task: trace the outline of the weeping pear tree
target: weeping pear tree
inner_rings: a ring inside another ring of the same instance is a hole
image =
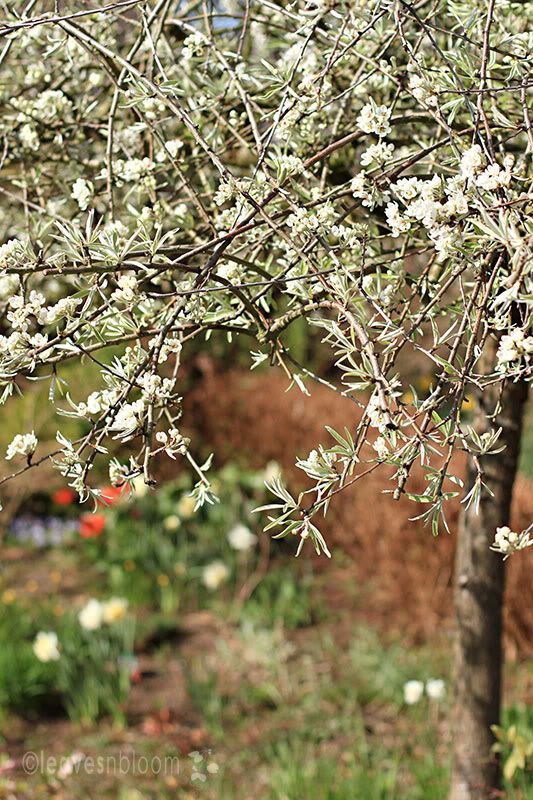
[[[248,344],[251,369],[265,363],[281,367],[294,391],[311,392],[315,379],[354,401],[353,425],[342,432],[327,427],[326,441],[296,463],[311,481],[311,488],[295,497],[279,478],[270,483],[267,530],[330,555],[319,521],[335,498],[375,470],[383,473],[383,491],[412,500],[414,516],[435,535],[446,530],[447,501],[458,496],[463,508],[456,572],[457,635],[452,800],[487,797],[498,785],[498,764],[489,754],[500,705],[501,615],[505,558],[531,544],[530,530],[513,531],[508,520],[527,385],[533,363],[531,173],[533,131],[529,109],[533,48],[527,2],[462,0],[294,0],[141,0],[49,2],[26,0],[1,4],[0,235],[0,380],[8,414],[13,395],[32,391],[34,381],[45,382],[57,424],[57,445],[38,441],[39,430],[21,430],[9,445],[1,478],[4,487],[48,461],[89,505],[100,497],[93,466],[104,464],[114,486],[153,485],[156,458],[182,459],[196,475],[195,504],[215,501],[207,464],[198,461],[196,444],[181,434],[180,362],[192,348],[209,350],[211,336],[239,337]],[[330,349],[336,375],[329,382],[290,352],[290,325],[303,318]],[[90,363],[95,385],[69,384],[69,362]],[[412,360],[432,379],[427,392],[408,391]],[[468,475],[457,474],[457,451],[468,453]],[[425,476],[424,492],[413,490],[413,469]],[[75,418],[83,434],[72,440],[66,418]]]

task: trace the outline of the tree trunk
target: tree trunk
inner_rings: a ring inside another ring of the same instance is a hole
[[[500,777],[499,762],[491,751],[494,739],[489,726],[499,723],[500,715],[502,661],[502,615],[505,568],[502,555],[490,550],[496,528],[509,523],[512,492],[518,462],[524,405],[527,398],[527,387],[524,382],[508,383],[502,391],[499,387],[487,389],[475,399],[474,427],[478,433],[503,428],[499,442],[507,447],[501,454],[479,458],[484,481],[494,496],[483,490],[478,515],[473,505],[463,512],[456,553],[454,597],[457,630],[454,658],[453,762],[449,800],[486,800],[497,795]],[[476,476],[475,464],[468,464],[468,485],[471,489]],[[495,346],[491,345],[483,359],[487,365],[494,363]],[[500,399],[501,409],[494,420],[489,419]]]

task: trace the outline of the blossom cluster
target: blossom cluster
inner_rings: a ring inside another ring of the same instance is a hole
[[[513,553],[524,549],[533,545],[533,538],[531,538],[531,529],[526,530],[519,533],[512,530],[507,526],[497,527],[494,541],[490,548],[494,551],[503,554],[506,558]]]
[[[518,366],[521,362],[527,365],[533,360],[533,336],[527,336],[521,328],[512,328],[509,333],[502,336],[497,353],[498,369],[505,372],[509,366]]]

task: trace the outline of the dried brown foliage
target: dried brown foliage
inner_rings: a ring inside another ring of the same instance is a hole
[[[349,581],[357,583],[357,613],[390,629],[404,632],[412,640],[424,640],[436,634],[452,631],[452,569],[459,508],[458,502],[450,502],[447,515],[451,532],[432,540],[430,531],[408,518],[413,515],[413,504],[404,498],[397,502],[383,492],[383,474],[377,471],[338,496],[322,526],[333,555],[332,563],[323,558],[319,568],[337,570],[336,559],[342,551],[350,560]],[[257,374],[231,371],[221,374],[209,372],[188,399],[185,418],[188,427],[197,431],[222,460],[237,457],[256,468],[262,468],[270,460],[279,461],[292,487],[303,486],[303,475],[294,466],[294,454],[304,456],[320,441],[327,442],[324,420],[337,430],[353,426],[359,417],[358,409],[352,402],[319,385],[313,385],[310,398],[295,390],[287,393],[287,379],[280,371]],[[506,643],[508,656],[533,654],[533,586],[532,581],[533,551],[526,551],[510,558],[506,602]],[[521,477],[515,487],[512,522],[514,531],[525,528],[533,516],[533,492],[531,483]],[[332,580],[329,600],[334,604],[347,602],[348,594],[342,584]],[[421,491],[424,485],[421,472],[415,473],[412,491]]]

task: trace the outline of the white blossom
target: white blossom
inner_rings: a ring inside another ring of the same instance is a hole
[[[78,178],[72,186],[72,190],[71,197],[78,203],[79,207],[82,211],[88,208],[94,192],[94,188],[92,183],[82,178]]]
[[[468,213],[469,208],[467,195],[461,191],[454,191],[449,197],[443,208],[443,214],[449,217],[461,216]]]
[[[406,207],[405,212],[406,216],[411,217],[421,222],[426,228],[430,229],[434,227],[441,212],[441,206],[431,198],[426,196],[422,196],[413,201]]]
[[[380,436],[374,441],[372,445],[377,454],[380,459],[388,458],[389,452],[387,442],[385,438]]]
[[[531,538],[531,527],[528,529],[519,533],[511,530],[509,526],[497,527],[493,544],[491,546],[491,550],[503,554],[506,558],[514,552],[522,550],[533,545],[533,538]]]
[[[137,158],[133,158],[125,161],[121,160],[114,162],[114,170],[117,176],[126,182],[133,182],[137,183],[144,179],[150,177],[155,165],[149,158],[145,157],[141,159]]]
[[[436,251],[440,261],[452,255],[455,251],[461,240],[461,231],[457,227],[443,226],[438,226],[429,230],[429,234],[434,243]]]
[[[36,151],[39,149],[40,141],[38,134],[34,126],[29,123],[25,123],[19,130],[19,138],[23,147],[29,150]]]
[[[460,170],[463,177],[468,178],[474,178],[476,175],[482,168],[485,162],[485,158],[480,145],[476,144],[463,153],[460,162]]]
[[[502,336],[497,353],[498,370],[504,373],[509,365],[519,366],[519,363],[523,361],[526,365],[532,360],[533,354],[533,336],[526,336],[524,332],[521,328],[512,328],[509,333]],[[512,362],[519,362],[517,365]]]
[[[177,426],[184,407],[178,389],[191,383],[181,370],[182,347],[205,366],[227,336],[231,354],[240,352],[237,337],[250,336],[253,365],[277,363],[304,393],[312,377],[286,327],[309,321],[325,332],[320,351],[330,348],[336,374],[315,376],[361,404],[371,394],[361,426],[349,429],[296,464],[310,477],[308,490],[294,498],[276,474],[269,481],[280,502],[269,508],[267,528],[328,553],[314,520],[340,492],[382,460],[395,465],[392,491],[420,501],[410,464],[418,463],[428,479],[420,519],[432,522],[434,534],[444,517],[454,457],[442,475],[438,453],[485,446],[481,440],[465,439],[458,414],[464,386],[503,388],[506,381],[530,378],[533,345],[530,327],[532,227],[528,214],[528,132],[519,85],[533,42],[523,4],[504,2],[491,33],[507,45],[499,55],[497,94],[466,96],[442,68],[442,53],[450,49],[446,25],[461,3],[434,4],[433,44],[419,40],[419,26],[412,14],[388,14],[394,4],[305,0],[283,8],[284,24],[250,18],[246,47],[236,47],[240,33],[233,27],[165,29],[166,5],[156,4],[151,25],[126,25],[120,8],[82,22],[90,49],[58,27],[15,22],[7,31],[10,77],[4,87],[0,253],[0,303],[4,321],[0,337],[0,394],[3,402],[14,392],[31,393],[33,380],[42,381],[60,426],[64,416],[82,423],[81,439],[74,442],[58,431],[59,449],[50,460],[83,501],[99,499],[90,476],[108,468],[111,483],[145,494],[159,456],[185,457],[199,478],[204,472]],[[483,64],[483,15],[469,19],[468,59],[459,65],[469,91]],[[414,355],[441,389],[395,401],[394,387],[406,386],[406,366]],[[8,458],[20,457],[6,481],[27,470],[37,441],[33,433],[20,433],[8,447]],[[169,515],[185,521],[211,494],[202,479]],[[478,358],[478,339],[500,336],[496,369],[489,373]],[[506,557],[526,535],[499,531],[495,548]],[[117,92],[105,65],[132,52]],[[90,366],[79,383],[67,366],[76,360]],[[129,453],[122,464],[114,453],[125,442]],[[471,109],[485,96],[484,119]],[[294,410],[299,417],[303,398],[295,397]],[[240,4],[229,0],[230,17]]]
[[[119,409],[111,425],[111,430],[117,432],[117,438],[127,439],[132,436],[141,425],[145,411],[145,404],[143,398],[136,401],[122,405]]]
[[[134,274],[123,274],[117,279],[118,288],[113,293],[113,298],[118,301],[121,301],[125,303],[130,303],[135,300],[138,292],[138,281]]]
[[[45,123],[51,123],[57,121],[66,121],[70,120],[72,113],[72,103],[62,91],[58,90],[46,90],[37,96],[32,105],[31,111],[31,115],[36,118]]]
[[[391,160],[394,150],[394,145],[383,142],[379,142],[379,143],[371,145],[362,153],[360,161],[363,166],[367,166],[373,163],[373,162],[379,165],[383,164]]]
[[[156,161],[160,164],[169,158],[176,158],[179,151],[183,148],[184,144],[181,139],[172,139],[165,142],[165,146],[159,150],[156,157]]]
[[[437,97],[433,91],[426,78],[418,74],[411,74],[409,81],[409,87],[414,97],[421,103],[428,106],[433,107],[437,106],[438,102]]]
[[[385,431],[389,422],[389,414],[388,409],[381,399],[378,393],[376,391],[369,400],[366,408],[366,412],[371,426],[377,428],[381,434]]]
[[[394,202],[389,202],[385,209],[385,213],[388,225],[391,227],[391,235],[395,238],[399,236],[402,233],[407,232],[411,226],[411,222],[400,214],[398,204]]]
[[[391,185],[391,189],[402,201],[407,201],[415,199],[419,192],[421,183],[418,178],[414,177],[409,178],[404,178]]]
[[[304,163],[302,159],[296,156],[288,154],[277,156],[275,163],[281,172],[282,171],[286,176],[300,174],[304,169]]]
[[[182,59],[186,62],[189,61],[195,57],[201,56],[206,46],[206,41],[205,36],[200,32],[198,32],[187,36],[183,42],[183,48],[181,54]]]
[[[17,239],[9,239],[7,242],[0,246],[0,269],[2,269],[19,264],[21,261],[24,254],[24,249],[22,243]]]
[[[155,436],[156,441],[162,445],[164,450],[169,457],[175,459],[176,454],[185,455],[190,441],[189,439],[184,437],[180,434],[179,430],[175,428],[172,428],[167,431],[158,431]]]
[[[10,460],[17,456],[31,456],[35,451],[38,443],[38,439],[35,435],[34,430],[30,433],[24,434],[17,434],[8,446],[6,456],[6,460]]]
[[[475,182],[479,188],[489,191],[493,191],[500,188],[509,186],[512,176],[510,171],[503,169],[497,164],[490,164],[484,171],[477,175]]]
[[[377,105],[372,101],[362,108],[357,120],[358,127],[365,133],[374,133],[381,137],[388,135],[392,129],[389,123],[391,111],[386,105]]]

